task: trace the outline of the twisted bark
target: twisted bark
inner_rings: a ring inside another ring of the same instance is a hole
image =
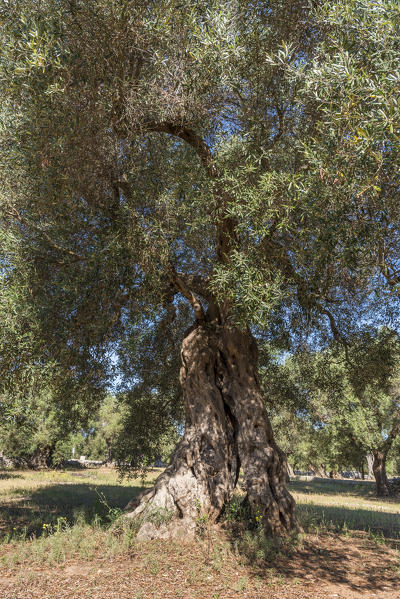
[[[294,502],[286,487],[287,462],[285,456],[275,443],[265,407],[257,375],[257,347],[250,333],[233,327],[209,325],[192,327],[182,343],[182,364],[180,376],[186,417],[185,434],[173,455],[170,464],[157,480],[153,488],[131,502],[127,507],[135,509],[128,516],[148,518],[139,531],[139,538],[174,537],[193,536],[199,516],[212,523],[217,520],[226,504],[231,498],[238,479],[240,466],[243,470],[248,502],[254,518],[273,534],[280,534],[297,526],[294,514]],[[160,510],[168,514],[168,521],[157,527],[151,515]]]

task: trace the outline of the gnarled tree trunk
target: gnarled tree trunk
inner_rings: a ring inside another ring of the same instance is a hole
[[[52,461],[54,450],[54,445],[51,445],[38,448],[32,456],[28,463],[30,468],[37,469],[46,469],[52,467]]]
[[[386,472],[386,453],[378,450],[374,450],[373,453],[374,460],[373,461],[373,471],[376,483],[376,490],[377,496],[381,497],[388,496],[390,493],[389,485]]]
[[[169,466],[157,480],[154,487],[129,505],[136,508],[129,516],[135,517],[166,509],[173,518],[159,527],[148,521],[142,526],[138,537],[148,538],[192,535],[200,515],[212,523],[218,518],[226,504],[231,498],[238,479],[240,466],[243,470],[248,502],[254,517],[272,534],[279,534],[297,526],[294,514],[294,502],[286,487],[287,464],[285,456],[275,443],[263,400],[257,373],[257,346],[250,333],[234,327],[211,324],[192,328],[182,343],[182,365],[180,377],[186,416],[185,434],[173,455]]]

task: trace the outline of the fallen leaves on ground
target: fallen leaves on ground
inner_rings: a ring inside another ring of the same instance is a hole
[[[307,535],[302,546],[288,555],[280,555],[270,563],[260,562],[251,563],[233,547],[223,530],[213,530],[212,538],[186,543],[167,541],[154,541],[136,544],[130,554],[107,559],[99,552],[90,560],[70,560],[56,567],[29,567],[19,566],[6,570],[3,566],[0,572],[1,599],[164,599],[236,599],[240,597],[254,599],[400,599],[400,563],[398,551],[385,545],[377,545],[364,534],[349,537],[337,535]]]

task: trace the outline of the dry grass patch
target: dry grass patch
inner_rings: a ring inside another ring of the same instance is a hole
[[[341,480],[315,479],[311,481],[294,480],[289,485],[297,504],[298,513],[304,527],[308,530],[323,528],[347,533],[351,531],[366,531],[379,538],[379,535],[400,542],[400,498],[376,498],[375,493],[375,484],[371,481],[355,481]]]
[[[110,508],[115,510],[122,509],[130,499],[144,488],[150,486],[161,470],[156,468],[149,472],[145,480],[139,478],[120,481],[117,472],[113,469],[104,469],[61,471],[47,471],[35,472],[31,471],[5,472],[0,480],[0,539],[8,543],[27,539],[33,536],[38,537],[48,534],[49,530],[56,530],[59,525],[60,519],[64,519],[69,526],[84,522],[88,524],[101,521],[108,522]]]
[[[131,599],[137,597],[149,599],[180,597],[184,599],[230,599],[241,597],[252,599],[325,599],[330,597],[395,599],[400,580],[400,565],[398,552],[386,547],[378,546],[367,539],[366,534],[351,539],[338,535],[307,535],[302,546],[285,555],[277,555],[273,561],[252,563],[235,548],[223,530],[213,528],[211,550],[207,541],[201,540],[186,544],[161,540],[131,545],[130,550],[113,557],[100,548],[88,559],[67,558],[62,564],[51,566],[45,563],[3,570],[0,582],[3,590],[2,599],[76,599],[88,596],[94,599]]]

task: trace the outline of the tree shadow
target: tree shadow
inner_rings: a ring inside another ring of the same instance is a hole
[[[42,535],[45,529],[44,524],[52,526],[56,525],[59,518],[65,518],[66,522],[71,525],[78,521],[86,523],[90,523],[96,520],[105,524],[109,522],[108,515],[112,509],[123,509],[129,500],[145,488],[141,486],[98,485],[83,482],[68,484],[56,484],[40,487],[32,491],[29,495],[17,500],[13,499],[0,505],[0,535],[16,538]]]
[[[231,545],[247,562],[253,575],[268,579],[268,584],[280,583],[284,580],[293,581],[296,585],[300,579],[305,584],[331,587],[341,585],[350,589],[375,593],[379,591],[398,588],[398,574],[394,567],[393,554],[388,547],[400,548],[400,517],[399,513],[379,512],[374,510],[328,507],[311,504],[297,506],[298,517],[306,532],[315,533],[306,536],[304,541],[291,537],[282,540],[265,537],[261,531],[247,531],[239,524],[227,527],[228,538]]]
[[[23,478],[23,476],[19,474],[15,474],[7,472],[0,472],[0,480],[19,479]]]
[[[327,506],[312,504],[297,504],[296,508],[299,519],[304,529],[310,531],[322,528],[336,532],[361,531],[380,534],[388,539],[392,539],[396,541],[400,539],[400,514],[396,512],[369,510],[361,508],[357,508],[353,509],[340,506]]]
[[[375,485],[374,481],[360,480],[345,480],[329,479],[314,477],[311,481],[299,480],[291,480],[289,486],[292,491],[308,494],[354,495],[359,497],[374,496],[375,492]]]
[[[291,555],[280,555],[275,559],[273,564],[278,572],[285,578],[302,580],[311,583],[325,584],[334,586],[335,593],[340,585],[362,594],[362,591],[374,593],[390,590],[396,591],[398,587],[398,574],[393,571],[393,558],[388,552],[387,547],[381,545],[366,550],[359,539],[357,544],[351,539],[328,536],[324,539],[320,539],[314,543],[308,541],[302,548]],[[369,553],[370,563],[365,564],[365,551]]]

